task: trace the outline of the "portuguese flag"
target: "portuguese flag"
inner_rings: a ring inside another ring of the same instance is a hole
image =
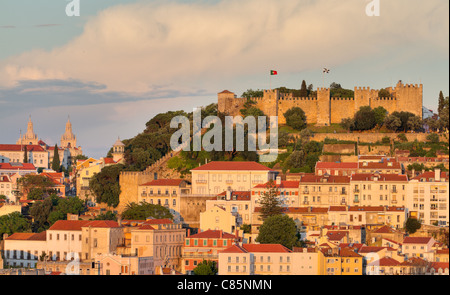
[[[270,75],[277,75],[277,71],[273,70],[271,70],[270,73]]]

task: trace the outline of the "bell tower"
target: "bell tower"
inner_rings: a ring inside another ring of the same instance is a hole
[[[65,132],[61,137],[61,147],[64,148],[75,148],[76,146],[76,136],[73,134],[72,129],[72,125],[70,121],[70,117],[69,116],[67,123],[66,122]]]
[[[125,150],[125,146],[120,140],[120,138],[119,137],[115,143],[114,142],[112,155],[114,161],[117,162],[124,159]]]

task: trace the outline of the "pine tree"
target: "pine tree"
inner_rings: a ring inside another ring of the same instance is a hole
[[[307,97],[308,95],[308,91],[305,80],[303,80],[302,83],[300,91],[300,97]]]
[[[442,112],[445,106],[445,99],[442,91],[441,90],[439,94],[438,107],[438,114],[440,118],[442,113]]]
[[[265,220],[268,217],[276,215],[282,214],[283,209],[282,206],[282,202],[278,197],[279,191],[272,179],[266,186],[267,190],[261,197],[260,201],[261,207],[261,220]]]
[[[25,144],[24,149],[24,156],[23,163],[28,163],[28,156],[27,147]]]
[[[58,148],[57,144],[55,144],[53,159],[52,164],[52,169],[57,172],[59,172],[61,167],[59,155]]]

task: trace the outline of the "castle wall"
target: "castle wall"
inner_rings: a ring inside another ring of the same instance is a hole
[[[355,100],[352,98],[331,98],[331,123],[341,123],[342,120],[346,118],[353,118],[355,113]]]
[[[132,172],[126,171],[120,173],[119,179],[119,183],[121,191],[119,198],[119,204],[116,209],[120,215],[124,211],[127,204],[133,202],[138,203],[138,187],[139,185],[153,180],[153,173],[136,172]]]
[[[371,100],[371,105],[372,109],[374,109],[381,106],[382,107],[386,109],[389,113],[390,114],[396,111],[400,111],[397,105],[397,99],[392,97],[390,98],[380,98],[376,97]]]
[[[328,88],[318,88],[317,93],[317,120],[316,124],[319,125],[326,126],[330,125],[331,121],[331,110],[330,89]]]
[[[294,107],[299,107],[304,111],[307,118],[307,124],[313,124],[317,122],[317,99],[312,97],[300,98],[296,97],[290,98],[280,98],[278,103],[279,121],[279,125],[286,124],[286,120],[284,116],[285,112]]]

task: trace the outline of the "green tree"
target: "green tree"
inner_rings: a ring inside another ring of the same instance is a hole
[[[244,98],[252,98],[263,97],[263,90],[259,90],[248,89],[248,90],[244,92],[241,96]]]
[[[400,118],[394,115],[390,115],[385,119],[384,124],[384,125],[386,128],[395,132],[400,131],[402,124]]]
[[[32,190],[39,189],[42,191],[45,196],[47,196],[55,192],[54,185],[52,181],[48,178],[44,176],[40,175],[38,175],[28,174],[18,179],[17,182],[19,189],[23,194],[28,195]]]
[[[286,120],[286,125],[291,127],[296,130],[302,130],[307,127],[306,126],[306,121],[307,119],[305,113],[301,108],[297,107],[293,107],[284,113],[284,116]]]
[[[303,80],[301,86],[299,94],[299,97],[307,97],[308,95],[308,90],[306,85],[306,81],[304,80]]]
[[[53,157],[52,164],[52,170],[59,172],[61,167],[61,165],[59,155],[58,148],[57,144],[55,144]]]
[[[23,163],[28,163],[28,156],[27,147],[25,144],[24,149],[24,156]]]
[[[373,109],[373,111],[376,123],[378,126],[382,126],[386,117],[388,113],[386,109],[380,106],[378,107]]]
[[[212,261],[208,260],[209,261],[204,260],[200,263],[193,269],[194,275],[217,275],[218,272],[217,263],[216,261]]]
[[[7,234],[10,235],[17,232],[29,232],[31,228],[30,223],[23,215],[17,212],[14,212],[7,215],[4,215],[0,216],[0,239],[3,239],[3,234]]]
[[[286,160],[283,165],[286,170],[294,168],[301,168],[304,164],[305,154],[303,150],[299,150],[297,151],[293,151]]]
[[[439,143],[439,135],[435,133],[430,133],[432,134],[427,135],[426,139],[431,143]]]
[[[446,97],[441,108],[441,111],[439,115],[439,128],[441,131],[448,130],[450,129],[449,126],[449,97]]]
[[[374,112],[373,111],[369,106],[362,106],[355,115],[353,120],[354,124],[352,129],[360,131],[369,130],[373,129],[376,125],[377,124]]]
[[[407,142],[408,141],[407,136],[403,133],[399,133],[401,134],[398,134],[397,138],[401,141],[403,142]]]
[[[440,91],[438,101],[438,115],[441,116],[443,109],[444,111],[445,105],[445,100],[444,95],[442,91]]]
[[[89,182],[89,186],[96,198],[97,202],[101,203],[105,203],[111,207],[116,207],[119,203],[120,188],[119,181],[120,172],[124,170],[125,166],[120,164],[116,164],[118,165],[113,165],[104,167],[101,171],[93,176]]]
[[[408,218],[405,224],[405,228],[406,232],[410,234],[414,234],[415,232],[421,228],[421,223],[419,220],[409,217],[411,218]]]
[[[409,117],[407,123],[408,130],[419,131],[421,131],[423,128],[423,123],[422,119],[418,116],[411,116],[413,117]]]
[[[27,199],[32,200],[42,200],[44,197],[44,193],[42,189],[40,188],[33,188],[29,193],[27,197]]]
[[[98,215],[93,219],[96,220],[111,220],[116,221],[118,220],[117,215],[118,214],[111,212],[113,211],[108,211],[106,212]]]
[[[266,190],[260,199],[261,209],[261,220],[264,220],[269,217],[274,215],[278,215],[282,213],[283,208],[282,207],[282,201],[278,197],[279,191],[273,180],[270,180],[266,186]]]
[[[346,118],[342,119],[342,120],[340,124],[342,127],[344,129],[349,131],[352,130],[354,122],[355,121],[351,118]]]
[[[141,202],[140,204],[134,203],[128,203],[124,211],[121,215],[123,219],[136,220],[145,220],[150,217],[158,219],[173,219],[173,215],[170,212],[170,210],[160,205],[154,204],[150,204],[145,202]]]
[[[267,218],[261,226],[259,232],[256,242],[263,244],[280,244],[290,249],[298,245],[298,231],[294,220],[286,215],[275,215]]]
[[[390,92],[386,89],[381,89],[378,94],[379,98],[384,98],[391,97],[391,96]]]

